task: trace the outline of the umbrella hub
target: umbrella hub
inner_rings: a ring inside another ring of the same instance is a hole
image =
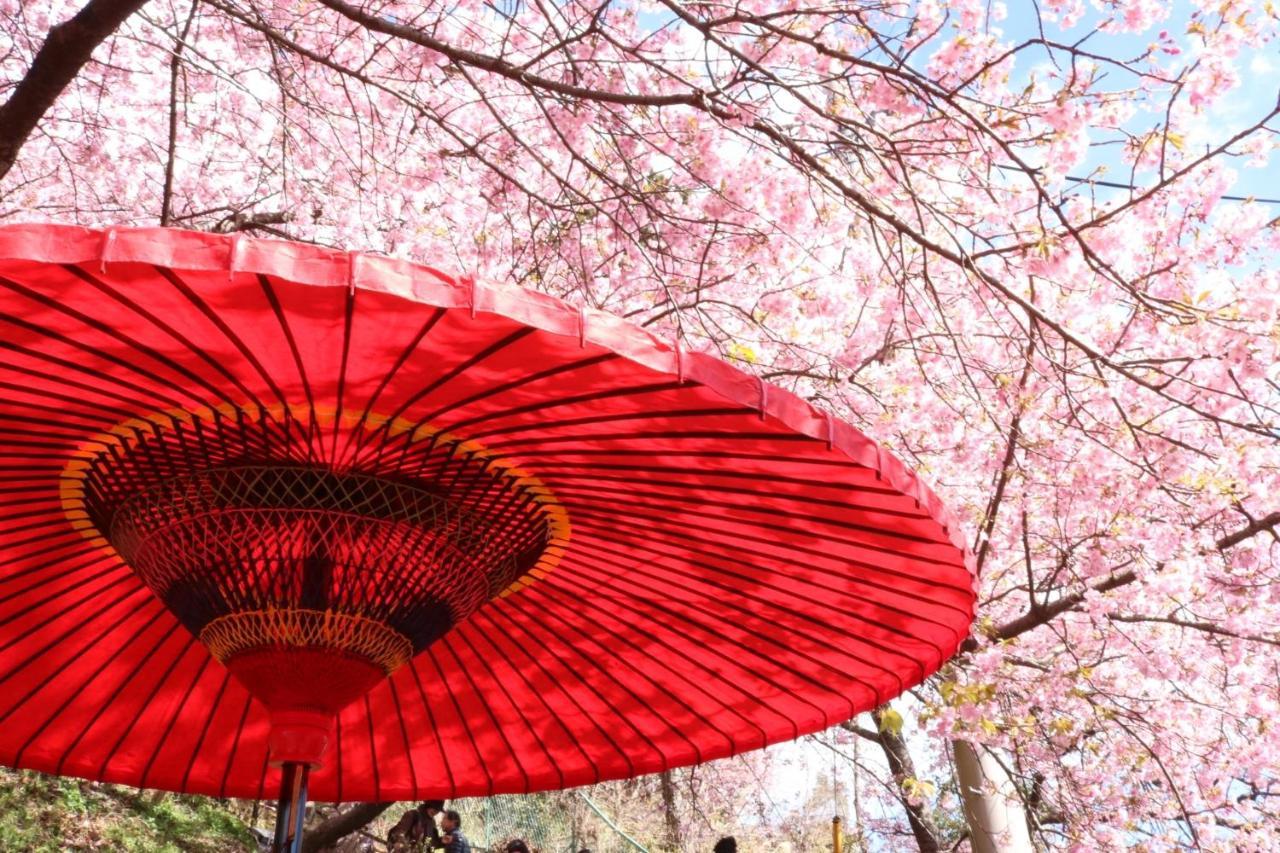
[[[292,417],[230,418],[213,411],[202,416],[146,421],[150,427],[119,432],[80,467],[67,502],[69,516],[82,515],[87,533],[103,536],[140,578],[272,713],[274,759],[317,763],[334,716],[485,603],[544,574],[564,537],[562,513],[541,484],[471,444],[424,430],[354,429],[295,422]]]

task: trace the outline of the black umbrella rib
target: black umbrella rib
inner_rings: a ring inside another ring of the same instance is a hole
[[[586,679],[580,670],[568,662],[559,654],[554,652],[544,636],[531,630],[530,624],[546,629],[539,621],[526,619],[511,620],[520,627],[522,633],[540,647],[542,652],[554,659],[563,671],[573,676],[577,684],[593,695],[619,721],[632,731],[635,736],[647,744],[662,765],[666,765],[666,757],[660,747],[611,701]],[[620,753],[626,756],[630,776],[636,769],[629,755],[625,753],[610,736],[610,740]],[[510,606],[527,616],[519,602],[520,596],[512,596],[507,599]],[[565,646],[583,658],[582,650],[573,648],[570,643],[564,642]],[[553,636],[559,639],[558,634],[551,632]]]
[[[257,775],[259,781],[255,799],[262,800],[268,774],[270,767],[270,754],[268,749],[262,749],[263,757],[261,769]],[[339,785],[339,796],[341,790]]]
[[[159,389],[167,388],[171,390],[181,392],[183,387],[120,357],[81,343],[73,338],[7,313],[0,312],[0,321],[9,323],[34,333],[60,342],[89,355],[117,365],[127,372],[135,373],[154,381],[158,387],[150,393],[148,400],[139,400],[139,405],[146,405],[153,401],[158,401],[161,407],[177,408],[181,406],[180,398],[168,396]],[[92,370],[83,366],[78,368],[83,373],[95,375],[108,382],[116,381],[114,375]]]
[[[699,560],[687,560],[690,564],[714,572],[717,576],[731,578],[750,584],[753,588],[772,590],[778,594],[777,600],[762,597],[728,580],[723,581],[704,576],[693,577],[676,569],[667,569],[670,573],[703,583],[760,605],[760,610],[743,612],[766,612],[770,609],[787,614],[802,624],[813,622],[813,611],[796,608],[782,602],[798,600],[811,605],[820,612],[825,603],[800,594],[793,589],[788,589]],[[858,632],[833,623],[823,623],[825,627],[849,640],[871,646],[890,655],[906,659],[914,666],[922,670],[921,664],[907,653],[871,639]],[[871,625],[915,643],[932,647],[938,656],[940,664],[947,656],[944,650],[931,640],[916,636],[892,625],[861,614],[845,613],[851,620]],[[649,551],[659,560],[672,558],[670,554],[624,537],[612,536],[606,533],[596,533],[598,540],[618,546]],[[924,621],[955,633],[947,624],[896,608],[877,601],[846,593],[846,597],[913,619]],[[626,552],[602,547],[598,549],[623,560],[627,559]],[[651,572],[643,568],[633,567],[632,571],[660,582],[664,579],[654,577]],[[820,639],[811,638],[815,643],[825,644],[834,649],[840,648]],[[956,644],[963,638],[957,635]],[[578,560],[587,559],[580,554]]]
[[[698,602],[681,599],[679,604],[702,617],[703,621],[689,621],[689,615],[649,598],[646,603],[680,621],[694,624],[711,636],[738,648],[743,652],[777,668],[781,659],[799,657],[829,673],[832,678],[824,680],[796,670],[789,670],[791,674],[848,704],[848,713],[841,719],[847,719],[857,712],[857,703],[851,701],[842,687],[832,685],[843,680],[853,681],[868,691],[879,704],[884,698],[882,691],[848,670],[817,658],[782,641],[773,633],[752,627],[741,619],[734,622],[734,627],[754,638],[780,650],[781,654],[771,655],[747,642],[736,640],[714,626],[725,623],[725,614],[710,610]],[[824,640],[814,640],[809,634],[800,634],[807,640],[834,653],[844,660],[852,660],[862,665],[864,670],[881,673],[896,682],[898,693],[908,688],[902,673],[881,664],[868,663],[866,659],[846,648]],[[767,621],[766,611],[747,608],[716,599],[715,607],[728,607],[743,616]],[[601,561],[591,561],[594,573],[607,578],[617,565]],[[801,698],[789,690],[783,690],[790,696]],[[822,711],[826,725],[832,723]],[[920,670],[919,664],[911,661]]]
[[[468,720],[460,705],[455,691],[451,689],[448,692],[448,700],[461,726],[472,751],[476,755],[477,762],[486,779],[486,790],[493,791],[493,777],[487,767],[486,757],[479,747],[476,737]],[[435,672],[435,683],[442,685],[447,685],[444,670],[436,656],[438,647],[434,645],[427,649],[419,656],[419,660],[429,660]]]
[[[530,643],[535,644],[544,651],[548,651],[545,640],[531,632],[523,620],[511,620],[500,625],[492,621],[492,613],[482,610],[477,615],[478,619],[489,621],[494,635],[504,637],[523,653],[527,661],[533,664],[543,675],[549,683],[554,684],[560,692],[580,713],[583,719],[590,721],[596,731],[612,748],[628,767],[628,775],[634,775],[636,768],[630,753],[622,748],[609,729],[602,725],[597,716],[586,709],[575,694],[549,671],[541,655],[532,654],[527,650]],[[581,676],[577,671],[567,667],[559,657],[554,656],[562,669],[582,684]],[[521,637],[518,641],[512,634],[518,630]],[[591,763],[599,775],[598,765]],[[624,717],[625,724],[634,728]],[[605,705],[611,707],[608,702],[601,702]]]
[[[576,464],[559,462],[554,468],[539,467],[540,476],[564,475],[568,478],[577,479],[571,472],[578,472],[578,476],[593,477],[595,472],[606,471],[658,474],[690,474],[690,469],[653,464],[649,465],[606,463]],[[768,474],[768,481],[811,488],[837,488],[841,485],[829,479],[815,479],[783,475]],[[729,479],[747,480],[754,483],[761,481],[761,474],[751,471],[718,468],[698,470],[694,472],[701,476]],[[886,495],[913,501],[910,497],[891,487],[859,483],[847,486],[862,492]],[[856,467],[865,472],[872,472],[870,468],[846,460],[826,460],[831,464],[841,467]],[[638,482],[633,478],[612,478],[605,477],[601,479],[620,479],[626,482]],[[821,464],[824,460],[807,460]]]
[[[151,603],[155,612],[117,647],[128,647],[162,618],[166,611],[153,599],[141,603],[131,611],[127,611],[86,645],[96,645],[121,628],[129,618],[142,611]],[[0,717],[0,723],[33,698],[49,684],[60,678],[67,667],[79,660],[77,655],[47,672],[45,678],[29,690]],[[76,700],[79,694],[74,692],[56,709],[47,715],[42,723],[27,739],[15,754],[14,765],[21,766],[21,758],[23,754],[60,714]],[[89,675],[89,681],[96,679],[114,660],[109,657]],[[175,620],[168,630],[173,631],[179,627]]]
[[[701,662],[695,660],[685,652],[662,639],[656,634],[643,628],[644,623],[653,621],[653,613],[641,610],[635,606],[635,599],[628,599],[622,596],[611,596],[607,591],[615,577],[608,571],[588,566],[584,566],[596,581],[596,595],[622,610],[629,611],[640,619],[628,621],[627,626],[638,634],[661,646],[674,656],[684,658],[685,663],[702,671],[715,680],[720,681],[728,688],[736,690],[758,706],[778,716],[786,725],[790,725],[795,736],[799,736],[799,732],[794,721],[776,710],[756,694],[733,682]],[[732,657],[709,644],[704,644],[703,649],[733,667],[748,673],[754,678],[764,681],[783,694],[795,695],[768,675],[768,667],[760,667],[752,671],[745,666],[741,659]],[[776,659],[767,656],[755,648],[719,633],[698,622],[694,622],[700,629],[747,654],[769,665],[776,665]],[[690,625],[681,614],[661,605],[658,599],[645,599],[645,603],[672,617],[673,624],[680,622],[686,626]],[[605,620],[617,621],[617,611],[612,611],[587,599],[581,599],[580,605],[592,608],[602,614]],[[823,708],[803,697],[796,696],[796,701],[810,707],[821,716],[827,716]],[[758,731],[763,742],[766,738],[764,731],[755,721],[749,723]],[[603,622],[593,620],[596,625],[614,635],[618,635]],[[652,653],[642,652],[656,663],[663,664]],[[696,689],[701,688],[686,677],[685,681]],[[729,705],[721,703],[726,710],[731,710]],[[831,688],[827,685],[823,687],[831,693]],[[845,696],[837,690],[836,695]],[[634,644],[628,644],[640,651]],[[745,720],[739,712],[733,711]],[[554,597],[552,593],[548,593],[548,597]]]
[[[776,505],[761,506],[748,503],[703,499],[699,497],[634,489],[562,489],[555,489],[556,495],[567,504],[574,505],[576,498],[604,497],[607,501],[611,496],[631,497],[647,507],[719,520],[726,517],[724,513],[697,510],[696,507],[710,507],[741,512],[758,513],[796,522],[817,524],[853,532],[862,532],[929,545],[946,545],[945,539],[907,533],[890,528],[858,523],[850,520],[802,513]],[[804,533],[783,525],[764,523],[757,526],[782,532]],[[883,514],[920,521],[933,521],[928,516],[910,515],[903,513],[887,512]],[[742,520],[729,515],[735,521]],[[795,499],[802,504],[804,499]],[[863,510],[870,513],[878,510]]]
[[[704,429],[686,430],[664,429],[655,430],[531,437],[523,440],[513,440],[488,443],[491,450],[518,454],[522,453],[536,455],[540,447],[578,442],[589,444],[613,441],[647,441],[656,439],[671,440],[713,440],[719,442],[766,442],[786,444],[812,443],[815,439],[799,433],[737,431],[729,429]],[[664,448],[648,447],[645,451],[654,456],[665,452]]]
[[[514,747],[504,727],[499,721],[493,709],[493,703],[482,691],[469,669],[463,666],[457,653],[451,644],[443,643],[432,647],[432,653],[438,648],[442,656],[447,654],[452,658],[456,671],[461,672],[470,686],[472,694],[477,699],[489,721],[501,740],[513,764],[517,767],[524,782],[523,786],[526,791],[530,788],[530,774],[518,751]],[[481,756],[480,761],[489,777],[491,790],[494,782],[487,768],[492,761],[492,756]],[[510,701],[511,697],[504,692],[504,696]],[[469,728],[464,716],[464,724]]]
[[[754,462],[823,465],[844,468],[874,471],[867,466],[846,458],[819,459],[800,456],[777,454],[754,454],[740,451],[655,449],[651,448],[581,448],[539,451],[535,448],[533,452],[517,457],[538,468],[542,458],[591,457],[651,458],[658,454],[663,457],[750,461]],[[718,474],[723,472],[709,469],[706,474]],[[809,438],[817,443],[820,439]],[[671,470],[669,465],[662,470]]]
[[[475,353],[469,358],[452,368],[405,400],[391,415],[391,419],[402,417],[414,406],[448,384],[451,381],[487,359],[509,347],[533,333],[534,329],[526,327],[509,334]]]
[[[682,552],[697,555],[704,560],[690,560],[690,564],[757,586],[769,588],[781,595],[789,594],[787,589],[756,579],[753,575],[736,572],[705,560],[722,560],[757,569],[757,563],[725,557],[725,549],[705,549],[694,546],[677,532],[635,524],[611,524],[584,525],[603,541],[644,549],[662,558],[679,558],[677,553],[650,546],[651,542],[668,543],[681,546]],[[899,590],[858,575],[842,575],[838,572],[813,569],[817,573],[876,592],[888,592],[905,599],[942,608],[963,617],[970,617],[970,611],[966,608],[917,593]],[[880,597],[845,590],[842,597],[912,619],[916,619],[955,632],[948,623],[887,603]],[[712,542],[711,545],[725,544],[736,553],[744,554],[761,563],[777,562],[803,569],[812,568],[809,564],[725,543]],[[936,582],[935,587],[964,594],[965,589]],[[741,587],[730,585],[731,589],[741,592]],[[684,574],[672,568],[674,574]]]
[[[572,517],[577,520],[598,519],[601,527],[608,528],[610,519],[626,517],[642,529],[656,529],[671,533],[672,542],[681,547],[690,540],[685,526],[675,529],[666,526],[667,517],[637,510],[636,505],[599,503],[600,510],[581,506],[572,508]],[[829,541],[847,546],[923,564],[939,567],[965,577],[959,584],[941,583],[937,585],[967,592],[970,588],[970,575],[964,566],[887,548],[878,548],[853,539],[826,537]],[[745,540],[766,546],[782,547],[820,560],[832,558],[831,549],[789,542],[780,546],[776,539],[746,533],[704,528],[701,532],[715,533],[732,540]],[[842,563],[869,568],[878,573],[909,579],[919,579],[916,575],[854,557],[839,557]],[[770,552],[754,552],[768,560],[778,559],[788,562],[786,557],[774,557]],[[817,570],[834,577],[843,576],[830,570]],[[639,521],[646,521],[647,525],[641,525]],[[798,564],[807,567],[811,564]]]
[[[778,659],[716,630],[712,626],[724,622],[725,614],[710,612],[693,601],[681,600],[680,604],[705,617],[706,621],[693,623],[712,636],[736,647],[745,653],[777,666]],[[833,675],[862,682],[847,672],[798,650],[784,642],[775,635],[751,627],[741,619],[733,624],[744,633],[780,650],[787,655],[797,655]],[[844,690],[830,683],[803,672],[793,671],[793,675],[826,693],[838,698],[849,706],[849,717],[857,711],[856,704],[849,699]],[[589,572],[594,572],[602,583],[616,582],[617,563],[584,557],[580,561]],[[679,622],[688,622],[688,616],[663,604],[654,597],[641,599],[656,610],[667,614]],[[763,619],[759,610],[753,610],[721,600],[716,600],[717,607],[727,606],[743,616]],[[814,644],[834,651],[844,657],[855,657],[848,650],[825,641],[818,640]],[[883,667],[873,667],[880,669],[901,684],[901,676]],[[639,571],[633,566],[630,575],[643,574],[652,579],[652,574]],[[864,684],[878,698],[880,692]],[[645,585],[645,592],[654,589],[654,585]]]
[[[337,460],[339,452],[339,441],[346,402],[347,380],[355,302],[357,292],[356,288],[348,288],[344,305],[342,346],[337,387],[337,403],[333,426],[331,448],[329,456],[330,460]]]
[[[418,690],[422,705],[427,714],[431,732],[437,734],[433,739],[439,754],[439,766],[443,767],[451,788],[456,788],[457,782],[453,774],[453,769],[445,752],[440,734],[442,730],[437,722],[433,706],[418,674],[418,667],[415,663],[405,667],[410,673]],[[339,778],[341,778],[341,767],[339,766]],[[340,739],[341,724],[338,729]],[[337,754],[341,755],[340,748]]]
[[[493,668],[488,656],[480,653],[465,631],[459,631],[452,634],[449,641],[444,644],[457,661],[461,670],[467,671],[453,645],[455,642],[465,645],[473,659],[479,662],[492,685],[505,685],[501,691],[509,706],[520,719],[526,729],[546,757],[549,765],[554,769],[558,776],[558,787],[565,787],[565,777],[555,757],[539,735],[510,689],[505,684],[505,679],[501,678]],[[525,683],[526,689],[525,694],[531,697],[536,695],[519,670],[514,670],[519,678]],[[487,697],[488,695],[467,673],[477,696]],[[530,776],[520,761],[521,772],[525,779],[525,790],[530,788]],[[503,737],[510,752],[515,756],[515,751],[511,746],[504,732]]]
[[[0,648],[1,653],[22,640],[40,631],[66,613],[73,611],[100,596],[104,593],[128,580],[127,575],[99,589],[92,591],[71,605],[55,612],[13,639]],[[0,685],[60,644],[67,642],[84,625],[78,625],[59,635],[36,651],[11,667],[8,673],[0,677]],[[99,603],[95,610],[95,615],[105,614],[118,605],[141,592],[140,587],[127,588],[117,597],[104,605]],[[131,615],[155,600],[152,596],[147,595],[140,598],[134,609],[125,615]],[[11,709],[0,720],[6,719]]]
[[[602,663],[600,659],[578,643],[566,641],[565,645],[572,649],[585,664],[614,685],[622,693],[630,696],[637,706],[646,710],[651,717],[666,726],[667,730],[681,739],[692,749],[696,757],[696,764],[704,760],[702,748],[669,719],[659,712],[658,708],[629,684],[619,679]],[[689,713],[726,740],[732,748],[732,740],[708,719],[662,686],[652,675],[627,662],[628,666],[646,682],[686,709]],[[559,628],[573,631],[589,642],[595,642],[578,626],[571,621],[566,621]],[[527,599],[521,602],[518,597],[512,600],[513,606],[522,611],[527,618],[528,614],[526,609]],[[606,632],[613,638],[621,640],[621,636],[606,627]],[[665,770],[668,766],[666,753],[659,750]],[[620,662],[619,658],[614,658],[615,663]]]
[[[669,506],[639,505],[635,502],[597,500],[591,506],[571,505],[571,518],[591,517],[593,513],[600,516],[603,510],[636,518],[663,521],[663,514],[655,514],[655,509],[671,514],[678,512],[682,515],[714,521],[721,521],[726,518],[722,513],[702,512]],[[953,569],[964,571],[964,565],[906,551],[842,535],[830,535],[827,540],[863,550]],[[775,531],[784,534],[813,537],[804,531],[778,524],[762,522],[751,522],[752,526],[758,529]],[[886,534],[892,538],[942,548],[949,544],[944,541]],[[740,537],[766,543],[773,540],[742,533]],[[812,553],[820,555],[827,552],[811,549]],[[827,521],[819,521],[825,526],[829,526]],[[729,519],[734,522],[742,519]],[[801,549],[806,546],[793,546]]]
[[[443,415],[524,386],[619,359],[616,354],[607,353],[585,359],[556,366],[522,376],[517,379],[494,385],[461,399],[419,416],[418,425],[436,423]]]
[[[484,436],[483,432],[470,433],[470,428],[482,423],[514,416],[531,414],[571,405],[597,403],[604,400],[639,396],[676,390],[682,386],[676,380],[664,380],[641,385],[595,391],[557,398],[486,413],[440,425],[445,429],[456,432],[464,432],[469,438]],[[531,428],[536,428],[542,421],[530,421]]]
[[[51,400],[60,400],[65,404],[98,411],[109,421],[119,422],[136,416],[136,411],[101,404],[87,399],[82,395],[61,392],[47,386],[38,390],[42,396]],[[8,409],[2,417],[8,421],[10,413],[17,415],[16,410],[38,411],[56,415],[80,417],[79,413],[68,412],[63,406],[55,406],[33,401],[24,401],[16,403],[10,402]],[[36,388],[7,381],[0,381],[0,388],[20,393],[36,394]],[[103,424],[99,422],[88,428],[95,429],[102,429]]]
[[[55,366],[60,370],[47,372],[30,366],[11,363],[4,365],[4,369],[38,380],[42,384],[38,387],[42,392],[50,385],[60,385],[76,388],[116,400],[127,405],[136,405],[141,397],[150,397],[152,392],[142,386],[127,381],[115,375],[89,368],[82,364],[23,346],[10,341],[0,340],[0,348]],[[103,386],[103,382],[109,382],[119,387],[127,389],[141,396],[130,396]],[[70,377],[72,373],[93,378],[96,382],[82,381]],[[133,408],[124,411],[133,412]]]
[[[190,776],[214,721],[219,711],[221,704],[231,680],[230,674],[224,670],[222,681],[208,714],[193,747],[181,780],[180,789],[184,792],[188,790]],[[184,702],[183,709],[185,710],[189,705]]]
[[[176,704],[172,714],[162,734],[157,740],[156,745],[143,770],[140,787],[148,787],[147,780],[162,749],[171,743],[171,736],[174,728],[184,711],[189,705],[192,695],[212,662],[213,658],[207,654],[202,654],[200,658],[200,665],[183,694],[181,701]],[[180,657],[184,657],[191,648],[197,644],[193,637],[192,642],[188,644],[185,651]]]
[[[57,312],[122,344],[162,365],[229,404],[235,403],[222,390],[184,365],[156,349],[135,339],[106,323],[8,278],[0,276],[0,284],[34,302]],[[184,389],[180,386],[118,358],[97,351],[93,348],[77,344],[73,339],[44,328],[43,333],[49,336],[78,346],[85,351],[92,352],[113,362],[156,380],[181,393]],[[3,315],[4,320],[33,329],[39,329],[37,325],[23,322],[10,315]]]
[[[383,800],[381,793],[381,786],[375,733],[373,722],[373,715],[368,694],[367,693],[362,698],[365,712],[366,726],[369,743],[371,761],[370,766],[372,770],[374,782],[374,800]],[[352,707],[348,705],[348,710]]]
[[[157,654],[181,628],[176,621],[146,652],[126,677],[119,679],[117,686],[108,699],[98,707],[73,743],[68,748],[58,763],[58,774],[62,774],[62,768],[80,741],[107,710],[114,705],[122,692],[134,682]],[[106,768],[137,725],[145,711],[167,683],[178,664],[197,641],[187,634],[186,642],[180,645],[175,656],[164,669],[144,701],[139,706],[128,725],[124,726],[115,742],[107,752],[96,771],[99,779],[106,773]]]
[[[164,278],[200,312],[241,354],[250,365],[254,368],[280,404],[287,407],[288,401],[284,393],[250,347],[237,335],[220,315],[216,312],[175,272],[163,267],[155,267],[156,271]],[[256,396],[246,391],[250,400],[262,405]]]
[[[424,322],[408,345],[403,349],[390,369],[386,371],[376,387],[367,399],[354,430],[355,437],[350,443],[350,454],[358,456],[365,445],[369,433],[361,428],[365,426],[372,415],[377,401],[411,356],[439,322],[447,313],[446,309],[438,308]]]
[[[343,796],[343,757],[342,738],[343,728],[340,712],[334,728],[335,736],[335,772],[336,802],[343,802],[345,798]],[[264,769],[259,783],[258,798],[261,798],[266,773],[266,769],[269,757],[269,752],[264,757]]]
[[[247,399],[254,400],[254,396],[245,384],[222,362],[209,353],[208,348],[197,345],[171,325],[130,297],[116,289],[80,266],[64,265],[64,269],[116,302],[149,322],[185,348],[193,355],[204,362],[239,390]],[[165,269],[153,266],[154,270],[164,276]]]
[[[467,433],[468,438],[480,440],[500,436],[508,436],[531,432],[548,432],[569,427],[632,421],[652,421],[698,417],[743,416],[754,415],[752,410],[739,406],[721,406],[667,410],[645,409],[619,413],[593,415],[561,420],[545,420],[527,421],[508,426]],[[506,417],[508,412],[496,413],[494,419]]]
[[[735,690],[762,708],[773,713],[785,724],[791,726],[794,738],[800,736],[794,720],[778,711],[754,693],[692,657],[676,645],[668,642],[659,635],[642,627],[647,623],[653,623],[652,613],[647,613],[636,606],[635,600],[619,595],[610,594],[608,581],[597,585],[593,594],[621,611],[627,611],[637,618],[628,622],[628,627],[651,642],[661,646],[673,657],[682,659],[731,690]],[[794,695],[770,676],[766,670],[750,671],[742,662],[741,658],[736,658],[712,645],[703,644],[700,648],[729,666],[749,672],[751,676],[767,683],[782,693]],[[748,646],[718,634],[699,622],[696,626],[714,637],[725,640],[742,651],[772,665],[774,661]],[[680,614],[662,606],[658,599],[646,599],[646,602],[678,622],[684,621]],[[574,604],[588,606],[605,614],[616,617],[618,613],[593,602],[577,599]],[[799,703],[807,705],[820,715],[824,714],[821,707],[802,696],[794,696]],[[598,574],[597,570],[584,566],[592,576]],[[763,738],[764,730],[752,722]]]
[[[294,361],[308,405],[310,416],[307,428],[307,438],[304,444],[308,454],[308,461],[314,461],[314,442],[317,426],[317,409],[314,395],[303,358],[296,339],[282,306],[268,276],[259,274],[257,278],[281,329]],[[283,414],[287,434],[289,424],[293,423],[291,411],[287,406]]]
[[[475,636],[485,640],[494,653],[504,661],[510,670],[525,686],[525,694],[537,700],[546,711],[550,720],[554,721],[590,767],[596,782],[601,781],[602,775],[599,766],[548,703],[543,691],[537,690],[526,674],[523,666],[517,665],[514,657],[493,638],[497,636],[506,636],[508,629],[493,620],[491,610],[485,609],[478,612],[471,621],[476,621]],[[563,780],[563,774],[550,749],[530,723],[530,729]],[[445,642],[466,641],[470,646],[469,631],[461,630],[448,636]],[[539,663],[530,658],[551,683],[558,684]],[[478,625],[482,620],[489,625],[483,631]],[[592,720],[598,731],[604,734],[596,721]],[[569,699],[569,694],[561,688],[562,693]],[[587,713],[575,702],[579,710]],[[476,654],[481,657],[480,652],[476,648]],[[521,708],[520,713],[527,720]],[[512,704],[519,707],[513,699]]]
[[[243,732],[253,704],[253,698],[246,693],[244,706],[239,722],[234,728],[234,737],[230,749],[227,753],[227,759],[219,789],[219,797],[226,797],[228,781],[238,753]],[[259,778],[258,798],[261,798],[265,778]],[[262,777],[265,777],[266,764],[264,751],[264,764]]]
[[[51,603],[66,593],[59,591],[35,602],[29,603],[19,610],[8,615],[4,621],[6,625],[15,620]],[[120,566],[110,565],[95,574],[79,579],[77,586],[81,588],[120,570]],[[91,591],[88,595],[72,606],[73,608],[88,601],[96,595],[133,578],[129,573],[122,573],[119,578],[98,590]],[[52,616],[0,647],[0,652],[5,651],[17,642],[55,620],[59,614],[55,612]],[[59,579],[73,575],[99,564],[95,561],[68,571],[61,572],[53,579]],[[5,600],[19,596],[49,582],[48,578],[41,580],[5,598]]]
[[[858,485],[814,481],[812,486],[835,490],[843,489],[851,494],[847,499],[822,498],[786,492],[769,491],[697,481],[663,480],[653,478],[567,475],[549,478],[546,471],[539,471],[541,478],[557,494],[647,494],[673,498],[684,491],[702,491],[762,500],[777,500],[845,510],[880,514],[918,521],[936,521],[911,498],[896,492],[889,493],[904,503],[910,503],[915,509],[911,511],[856,502],[863,491]],[[672,491],[643,492],[635,487],[655,487]],[[655,472],[684,473],[655,467]],[[619,484],[591,488],[597,483]],[[738,502],[729,505],[737,507],[743,505]]]
[[[412,741],[408,731],[404,717],[404,710],[394,678],[388,678],[387,683],[390,691],[403,744],[405,759],[409,769],[411,789],[418,790],[418,777],[413,755]]]
[[[609,625],[609,620],[618,621],[618,612],[607,609],[588,598],[573,596],[551,584],[539,591],[543,597],[552,598],[564,603],[572,603],[577,610],[577,615],[647,660],[653,666],[648,670],[672,672],[668,660],[661,659]],[[676,704],[683,706],[690,716],[697,718],[706,726],[725,739],[733,753],[741,751],[734,736],[713,723],[710,719],[660,682],[652,679],[646,670],[632,666],[647,680]],[[714,680],[722,682],[726,686],[743,691],[727,679],[661,640],[654,634],[643,630],[641,622],[627,625],[650,642],[662,645],[675,657],[682,658]],[[698,693],[719,704],[724,711],[736,717],[750,728],[755,728],[761,739],[759,746],[763,746],[767,738],[764,730],[753,720],[711,693],[704,684],[683,678],[690,693]],[[588,610],[600,614],[599,618],[588,614]],[[616,603],[616,599],[610,597],[610,601]]]

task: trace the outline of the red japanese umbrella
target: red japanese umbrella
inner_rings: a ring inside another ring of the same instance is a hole
[[[619,319],[536,293],[457,279],[426,266],[291,243],[167,230],[18,225],[0,229],[0,764],[132,785],[249,798],[279,784],[295,810],[304,794],[342,802],[511,793],[585,784],[705,761],[819,730],[883,702],[934,672],[967,636],[975,600],[972,562],[944,507],[899,461],[849,426],[710,356],[682,351]]]

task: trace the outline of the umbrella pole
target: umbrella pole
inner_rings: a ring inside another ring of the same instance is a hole
[[[307,782],[310,768],[308,764],[297,762],[285,762],[282,766],[281,792],[277,806],[275,834],[270,853],[301,853],[303,829],[307,792]]]

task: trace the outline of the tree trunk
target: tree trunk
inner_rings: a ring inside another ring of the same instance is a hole
[[[659,774],[666,832],[666,842],[668,849],[675,851],[682,850],[679,822],[676,807],[676,795],[674,783],[670,769]]]
[[[963,799],[965,816],[970,832],[970,842],[973,853],[1030,853],[1034,850],[1022,801],[1012,779],[998,761],[984,748],[977,748],[964,741],[953,741],[953,751],[959,788]]]

